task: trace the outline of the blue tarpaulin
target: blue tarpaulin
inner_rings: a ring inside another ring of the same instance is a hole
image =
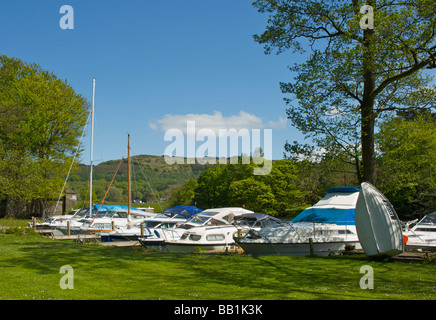
[[[178,206],[172,207],[167,209],[163,211],[160,215],[164,215],[170,217],[177,215],[179,215],[188,218],[198,213],[202,212],[202,210],[194,206],[186,205],[180,205]]]
[[[334,223],[338,225],[355,225],[355,209],[353,208],[346,209],[332,208],[308,208],[302,212],[291,221],[292,223],[299,222],[305,222],[328,223]]]

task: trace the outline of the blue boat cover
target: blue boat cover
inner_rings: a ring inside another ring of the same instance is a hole
[[[308,208],[303,211],[298,215],[291,221],[292,223],[299,222],[305,222],[328,223],[334,223],[338,225],[355,225],[355,209],[353,208],[346,209],[332,208]]]
[[[127,212],[128,208],[126,205],[101,205],[101,209],[99,204],[95,204],[93,207],[93,213],[95,210],[95,212],[100,208],[99,212],[110,211],[123,211]],[[139,210],[136,208],[130,207],[131,210]]]
[[[348,186],[344,186],[342,187],[335,187],[327,189],[327,192],[330,193],[347,193],[358,192],[360,191],[359,188],[352,187]]]
[[[180,206],[176,206],[166,209],[160,214],[165,215],[171,217],[175,215],[180,215],[189,218],[194,215],[203,211],[203,210],[200,209],[194,206],[186,205],[178,205]]]

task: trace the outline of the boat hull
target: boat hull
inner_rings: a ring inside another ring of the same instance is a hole
[[[191,253],[205,251],[224,251],[227,249],[229,250],[238,248],[237,247],[237,245],[233,244],[229,245],[229,244],[222,243],[208,244],[194,244],[188,243],[190,244],[178,243],[168,243],[167,241],[166,245],[166,249],[168,252],[179,253]]]
[[[247,254],[260,255],[270,255],[299,256],[307,256],[311,254],[310,243],[274,243],[264,242],[260,243],[256,242],[237,242]],[[336,254],[345,250],[347,245],[353,246],[356,248],[360,248],[359,242],[355,241],[348,242],[327,242],[321,243],[313,242],[313,254],[320,256],[327,256]]]
[[[369,183],[362,182],[359,197],[356,204],[356,211],[355,216],[357,233],[362,247],[367,256],[394,256],[403,252],[404,248],[403,238],[400,221],[394,209],[390,203],[382,193]]]

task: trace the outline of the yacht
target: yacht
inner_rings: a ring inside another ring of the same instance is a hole
[[[238,235],[238,226],[231,224],[235,219],[248,214],[252,214],[255,212],[242,208],[232,207],[220,208],[208,209],[192,217],[188,221],[176,228],[172,234],[170,239],[165,239],[165,246],[167,251],[172,252],[189,252],[232,249],[237,247],[234,237]]]
[[[334,254],[347,248],[361,249],[356,230],[354,217],[356,204],[359,194],[359,189],[352,187],[335,187],[327,190],[327,195],[314,205],[304,210],[290,222],[275,225],[263,228],[259,231],[250,231],[245,236],[236,238],[236,242],[249,254],[266,255],[274,254],[292,256],[303,256],[311,254],[320,255],[324,256]]]
[[[415,225],[411,229],[405,228],[407,229],[403,232],[405,243],[405,250],[408,251],[418,250],[421,251],[436,251],[436,211],[425,216]]]
[[[179,225],[185,222],[194,215],[202,211],[202,210],[194,206],[183,205],[172,207],[167,209],[153,217],[145,219],[136,225],[127,225],[116,230],[102,233],[101,238],[101,242],[124,241],[137,241],[142,238],[141,242],[145,247],[148,243],[152,244],[154,239],[162,240],[156,235],[159,235],[159,231],[162,233]]]

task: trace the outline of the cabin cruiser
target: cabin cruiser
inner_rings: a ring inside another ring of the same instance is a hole
[[[267,255],[272,254],[292,256],[301,256],[308,255],[312,253],[316,255],[328,255],[336,253],[347,248],[360,248],[359,240],[357,235],[354,216],[356,204],[359,194],[359,189],[352,187],[336,187],[327,190],[327,195],[314,205],[304,210],[289,223],[284,223],[263,228],[259,231],[250,231],[243,237],[236,238],[236,242],[249,254]]]
[[[138,241],[139,238],[143,238],[141,242],[144,245],[156,238],[161,240],[156,234],[163,233],[170,229],[172,229],[185,222],[194,215],[202,211],[202,210],[194,206],[183,205],[172,207],[167,209],[153,217],[145,219],[136,225],[127,225],[116,230],[102,233],[101,238],[101,242],[122,241]],[[159,230],[155,234],[155,230]]]
[[[405,250],[408,251],[418,250],[423,251],[436,251],[436,211],[425,216],[415,225],[410,229],[407,227],[403,233],[406,242],[405,245]]]
[[[166,250],[170,252],[192,252],[206,250],[223,250],[237,248],[234,237],[245,228],[248,233],[249,225],[245,226],[242,220],[239,221],[239,228],[232,223],[235,219],[243,217],[249,214],[254,214],[254,212],[243,208],[232,207],[220,208],[208,209],[196,215],[175,229],[171,239],[165,239]]]
[[[41,231],[48,232],[55,236],[62,235],[64,234],[60,230],[61,227],[67,227],[68,222],[71,227],[77,227],[81,226],[83,222],[81,220],[89,216],[89,207],[85,207],[83,208],[69,211],[66,215],[55,215],[48,218],[42,222],[38,222],[34,225],[37,231]],[[33,228],[33,222],[29,222],[29,228]]]
[[[146,211],[131,207],[129,217],[129,207],[122,205],[94,205],[91,216],[88,212],[88,216],[77,221],[78,222],[73,226],[63,226],[58,229],[65,235],[70,234],[93,234],[112,231],[124,226],[137,224],[141,222],[145,219],[156,215],[156,213]]]

